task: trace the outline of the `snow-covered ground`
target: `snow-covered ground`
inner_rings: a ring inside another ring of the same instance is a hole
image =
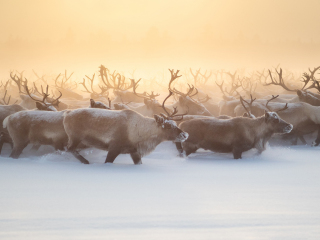
[[[49,147],[42,147],[38,153],[32,153],[27,149],[18,160],[8,158],[10,150],[6,147],[1,157],[0,166],[0,239],[78,239],[224,239],[320,239],[320,148],[313,148],[309,146],[281,147],[270,147],[259,157],[254,150],[246,152],[241,160],[234,160],[231,154],[223,154],[201,151],[186,158],[179,158],[172,142],[166,142],[159,145],[152,154],[144,158],[142,165],[135,166],[128,155],[120,155],[113,164],[104,164],[106,152],[93,149],[82,151],[93,165],[83,165],[68,153],[55,152]]]

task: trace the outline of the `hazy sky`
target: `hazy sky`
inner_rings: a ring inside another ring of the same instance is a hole
[[[207,31],[213,34],[229,37],[237,36],[240,32],[246,36],[253,36],[257,34],[264,39],[283,39],[320,40],[320,0],[267,0],[263,1],[255,0],[172,0],[163,0],[159,1],[149,0],[118,0],[114,1],[102,0],[0,0],[0,18],[1,40],[5,40],[10,36],[19,36],[29,39],[58,39],[64,37],[68,29],[72,29],[78,39],[88,37],[91,33],[106,32],[110,34],[115,38],[125,36],[130,39],[138,39],[144,36],[146,31],[151,27],[157,27],[161,34],[165,32],[177,39],[192,38]]]
[[[9,69],[38,69],[58,71],[69,69],[76,71],[90,72],[101,64],[107,64],[110,68],[119,70],[129,69],[152,69],[152,74],[160,69],[175,68],[182,69],[192,67],[236,69],[241,67],[264,68],[279,64],[288,67],[304,68],[318,65],[320,60],[320,0],[267,0],[263,1],[251,0],[131,0],[0,0],[0,74],[7,76]]]

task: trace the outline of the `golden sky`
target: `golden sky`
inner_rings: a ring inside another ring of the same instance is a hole
[[[2,53],[1,62],[12,68],[16,66],[21,67],[22,63],[36,63],[47,60],[50,65],[58,62],[68,65],[69,63],[78,64],[71,59],[76,57],[83,64],[86,60],[85,56],[101,62],[105,59],[110,61],[110,56],[119,63],[124,59],[129,59],[137,62],[148,57],[156,58],[171,64],[179,62],[179,59],[190,59],[188,65],[204,64],[210,61],[223,64],[233,62],[234,66],[240,62],[268,64],[273,63],[285,62],[283,55],[288,55],[288,59],[312,59],[308,64],[312,63],[319,56],[320,28],[320,0],[232,0],[131,0],[118,0],[114,1],[102,0],[0,0],[0,49]],[[269,55],[268,61],[264,62],[263,54]],[[290,50],[286,41],[293,41]],[[256,59],[255,53],[260,51],[260,58]],[[310,44],[306,46],[299,46],[300,42]],[[68,61],[62,60],[62,55],[68,57]],[[261,44],[255,48],[251,44]],[[281,46],[284,41],[285,49]],[[273,42],[277,45],[272,47]],[[316,42],[316,46],[311,45]]]
[[[159,1],[151,0],[119,0],[113,1],[101,0],[1,0],[0,16],[1,38],[5,39],[10,35],[24,37],[28,39],[44,38],[57,39],[63,37],[70,27],[78,38],[84,38],[90,34],[102,31],[110,32],[112,34],[135,39],[142,37],[150,27],[157,27],[160,32],[165,32],[177,38],[191,38],[196,34],[200,34],[208,29],[217,34],[221,34],[225,36],[236,36],[241,32],[245,35],[252,36],[258,33],[262,38],[277,39],[284,39],[299,38],[309,40],[320,40],[320,16],[319,12],[320,6],[320,0],[300,0],[296,1],[282,0],[267,0],[263,1],[257,0],[193,0],[163,0]]]

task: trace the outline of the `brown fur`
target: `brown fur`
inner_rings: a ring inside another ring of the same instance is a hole
[[[3,132],[2,136],[0,140],[0,152],[1,154],[3,144],[6,143],[12,143],[12,141],[8,133],[7,129],[4,129],[2,124],[5,118],[14,113],[25,110],[27,110],[21,106],[17,104],[12,104],[14,105],[0,106],[0,133]]]
[[[45,111],[47,112],[37,111],[22,111],[11,115],[4,121],[7,121],[3,124],[6,126],[11,138],[13,142],[13,150],[10,157],[14,158],[18,158],[24,149],[29,143],[33,144],[37,146],[42,145],[50,145],[60,150],[64,150],[64,146],[66,146],[68,139],[63,126],[63,116],[64,112],[53,112]]]
[[[141,158],[152,151],[160,142],[167,140],[185,140],[187,134],[182,132],[176,125],[175,122],[167,120],[157,115],[153,118],[145,117],[131,110],[113,111],[101,109],[78,109],[73,111],[70,111],[65,114],[64,125],[67,134],[69,138],[68,146],[68,150],[74,153],[76,157],[80,160],[84,158],[78,154],[76,150],[79,143],[81,142],[85,145],[109,151],[107,157],[106,162],[113,162],[119,154],[130,154],[135,164],[141,164]]]
[[[292,125],[289,124],[280,119],[276,113],[265,113],[265,116],[254,119],[239,117],[224,120],[204,118],[200,119],[195,119],[181,123],[179,126],[182,130],[189,133],[189,137],[186,141],[182,143],[182,147],[186,154],[187,155],[196,152],[197,149],[202,148],[217,152],[232,152],[235,159],[241,158],[242,152],[249,150],[252,148],[257,148],[260,153],[265,149],[265,145],[273,133],[282,133],[291,131]]]

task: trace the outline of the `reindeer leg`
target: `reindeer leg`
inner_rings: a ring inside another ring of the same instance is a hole
[[[318,131],[317,138],[315,140],[312,144],[312,146],[318,146],[320,143],[320,125],[318,125]]]
[[[85,164],[89,164],[89,161],[82,156],[81,156],[79,152],[75,150],[71,151],[67,150],[72,153],[74,157],[76,157],[81,163]]]
[[[68,150],[67,151],[73,154],[74,157],[78,159],[81,163],[88,164],[89,164],[89,161],[82,156],[80,154],[76,149],[80,142],[79,140],[75,141],[71,141],[69,138]]]
[[[179,156],[182,157],[183,157],[183,150],[181,142],[175,142],[176,147],[179,153]]]
[[[24,143],[19,144],[21,145],[15,145],[9,157],[16,159],[18,159],[21,154],[23,150],[28,144],[28,142]]]
[[[107,157],[105,163],[113,163],[115,159],[121,152],[119,149],[112,149],[111,151],[110,149],[107,155]]]
[[[303,136],[304,135],[301,135],[297,138],[299,138],[303,145],[306,145],[307,143]]]
[[[142,164],[141,157],[139,153],[137,152],[134,152],[130,153],[132,159],[135,165]]]
[[[242,157],[242,150],[239,148],[234,147],[232,151],[233,153],[234,159],[241,159]]]
[[[38,149],[39,149],[41,145],[39,144],[34,144],[31,149],[33,151],[38,151]]]
[[[58,151],[56,150],[64,151],[65,149],[64,150],[64,146],[63,142],[59,141],[55,143],[54,146],[55,150]]]
[[[291,145],[295,145],[293,146],[297,145],[298,140],[298,136],[294,136],[293,140],[291,141]]]
[[[2,150],[2,149],[4,142],[3,136],[1,134],[0,137],[0,155]]]
[[[191,154],[191,153],[195,153],[198,149],[199,148],[195,145],[191,143],[184,143],[182,144],[183,146],[184,151],[185,149],[186,155],[187,156]]]

